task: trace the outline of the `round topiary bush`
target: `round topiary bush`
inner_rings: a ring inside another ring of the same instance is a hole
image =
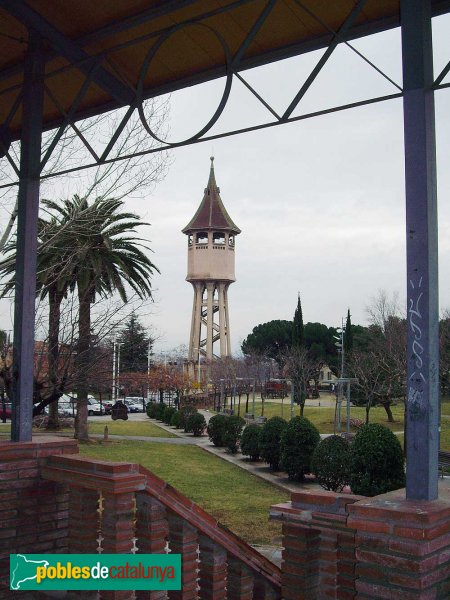
[[[151,418],[156,418],[156,410],[157,404],[154,402],[149,402],[146,407],[146,412],[148,417]]]
[[[288,423],[283,418],[275,416],[269,419],[262,428],[260,436],[260,454],[263,460],[270,465],[270,468],[275,471],[279,469],[281,453],[280,442],[281,444],[281,435]]]
[[[166,406],[162,416],[162,420],[165,424],[170,425],[172,416],[176,411],[176,409],[175,408],[170,406]]]
[[[239,446],[243,427],[245,426],[245,420],[241,417],[232,415],[232,416],[226,417],[226,421],[224,439],[225,444],[227,451],[233,454],[237,453]]]
[[[217,414],[210,418],[207,428],[207,431],[209,438],[214,445],[218,447],[221,447],[225,445],[225,432],[227,417],[221,414]]]
[[[249,456],[252,461],[258,460],[260,456],[260,440],[262,429],[261,427],[255,424],[247,425],[242,433],[241,440],[241,451],[243,455]]]
[[[156,403],[155,414],[155,418],[160,421],[163,421],[163,418],[165,410],[167,407],[168,406],[164,403]]]
[[[192,433],[194,437],[198,437],[203,434],[206,428],[206,421],[203,415],[197,412],[190,415],[187,421],[187,429]]]
[[[403,452],[399,440],[388,428],[380,424],[369,424],[363,426],[356,434],[351,449],[351,470],[350,485],[353,493],[368,496],[373,496],[404,487],[405,483],[404,460]]]
[[[183,406],[180,410],[180,427],[183,428],[185,433],[189,433],[191,432],[188,426],[188,421],[189,419],[192,415],[197,413],[197,409],[193,406],[189,405],[185,406]]]
[[[333,435],[321,440],[313,453],[311,461],[311,468],[320,486],[327,490],[338,492],[342,491],[343,487],[349,483],[350,477],[350,446],[347,440],[342,437],[337,435]]]
[[[181,427],[181,415],[179,411],[175,411],[172,416],[171,419],[170,425],[174,427],[179,428]]]
[[[294,480],[302,480],[306,474],[311,472],[311,458],[314,451],[320,440],[320,435],[318,430],[309,420],[304,417],[297,416],[291,419],[282,433],[281,438],[281,461],[283,469],[287,472],[289,479]]]

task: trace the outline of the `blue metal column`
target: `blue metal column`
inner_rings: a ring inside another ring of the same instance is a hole
[[[436,183],[435,120],[434,102],[431,19],[431,0],[401,0],[401,11],[404,95],[403,103],[404,116],[407,258],[407,308],[408,330],[407,353],[407,478],[406,495],[408,499],[434,500],[438,495],[439,404],[438,281],[437,202]]]
[[[44,67],[40,36],[30,30],[29,37],[29,44],[25,59],[23,93],[23,112],[21,142],[20,176],[18,199],[16,277],[14,321],[13,365],[13,408],[11,437],[13,441],[30,441],[32,437],[34,338],[36,275],[37,232],[39,201],[39,187],[43,101],[44,87],[43,83]]]

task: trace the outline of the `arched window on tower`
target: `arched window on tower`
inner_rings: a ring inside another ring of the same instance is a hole
[[[228,239],[228,243],[230,247],[234,247],[235,245],[235,236],[231,234],[230,234]]]
[[[208,244],[208,233],[206,232],[200,232],[196,234],[196,244]]]
[[[225,233],[221,232],[214,232],[213,235],[213,244],[218,245],[224,245],[225,243]]]
[[[189,234],[188,239],[188,246],[192,246],[193,242],[193,238],[192,234]]]

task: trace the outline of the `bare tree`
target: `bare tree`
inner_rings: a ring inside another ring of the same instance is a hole
[[[285,375],[291,380],[293,387],[300,391],[298,395],[300,409],[300,415],[303,416],[307,391],[310,386],[310,381],[318,381],[321,368],[323,367],[324,361],[313,356],[309,350],[303,347],[292,347],[290,350],[285,352],[283,356],[283,360],[285,365],[284,370]]]
[[[122,118],[124,109],[84,120],[76,124],[75,128],[67,127],[46,162],[43,172],[44,177],[52,172],[68,171],[62,178],[50,179],[43,179],[41,196],[54,197],[55,183],[65,188],[63,196],[70,196],[77,192],[86,197],[94,195],[98,197],[114,196],[117,200],[147,193],[166,175],[170,160],[168,151],[164,150],[143,156],[132,156],[137,152],[154,148],[158,143],[144,130],[137,114],[132,115],[123,131],[116,141],[109,156],[110,162],[96,166],[87,171],[69,172],[73,169],[87,162],[90,155],[87,146],[97,149],[99,154],[106,147],[116,131]],[[145,107],[147,119],[151,120],[153,129],[159,137],[165,137],[168,130],[169,108],[169,100],[146,100]],[[0,194],[0,206],[10,215],[0,235],[0,253],[4,249],[13,232],[18,211],[17,196],[7,189]],[[58,130],[43,133],[42,156],[45,160],[54,140]],[[0,164],[0,177],[5,181],[13,181],[16,175],[11,166],[4,159]],[[10,148],[10,154],[15,163],[19,165],[20,149],[20,142],[14,142]],[[118,161],[113,160],[121,156],[128,157]]]
[[[393,402],[399,399],[404,400],[406,391],[406,351],[407,323],[396,296],[390,298],[384,290],[380,290],[366,310],[372,323],[367,330],[367,347],[363,349],[355,347],[348,358],[349,370],[359,380],[355,387],[366,407],[366,419],[368,423],[370,408],[376,403],[381,404],[386,412],[389,422],[394,422],[391,406]]]

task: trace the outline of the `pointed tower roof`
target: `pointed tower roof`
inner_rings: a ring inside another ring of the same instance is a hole
[[[181,232],[187,234],[193,231],[216,229],[228,231],[238,235],[242,231],[237,227],[228,214],[220,197],[220,189],[216,183],[214,169],[214,157],[210,157],[211,163],[209,178],[202,201],[194,216],[188,224]]]

